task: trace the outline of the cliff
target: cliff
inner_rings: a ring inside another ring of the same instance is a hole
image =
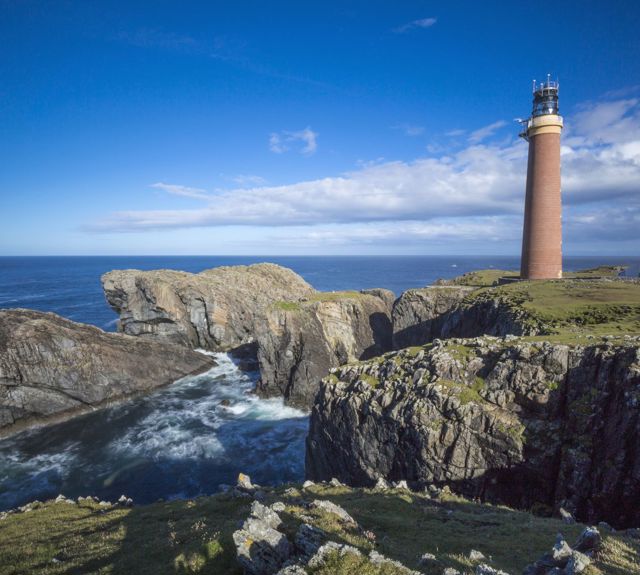
[[[391,348],[391,325],[390,316],[393,293],[376,289],[372,292],[345,292],[317,293],[302,302],[279,302],[268,309],[264,319],[258,326],[256,337],[261,378],[257,390],[265,396],[283,396],[287,401],[306,407],[310,407],[321,380],[331,368],[348,362],[377,356]]]
[[[544,335],[552,339],[567,338],[575,341],[593,336],[626,333],[640,333],[640,285],[637,280],[595,279],[586,272],[574,279],[513,283],[499,286],[487,285],[507,272],[474,272],[432,287],[410,290],[403,293],[394,304],[392,316],[394,349],[427,343],[437,338],[517,335],[522,336]]]
[[[211,358],[185,348],[167,344],[157,344],[134,337],[106,333],[97,328],[72,322],[54,314],[22,309],[0,311],[0,433],[12,432],[27,424],[62,416],[93,408],[107,401],[146,391],[167,384],[188,374],[206,370],[214,364]]]
[[[108,272],[102,279],[107,301],[120,315],[119,329],[125,333],[159,341],[169,341],[193,348],[245,352],[257,358],[261,374],[258,392],[266,396],[281,395],[289,402],[309,408],[321,379],[329,369],[347,361],[371,357],[391,349],[391,307],[395,296],[389,290],[371,290],[360,292],[318,292],[291,270],[272,264],[260,264],[249,266],[221,267],[195,274],[164,270],[145,272],[130,270]]]
[[[264,264],[246,266],[219,267],[196,274],[169,270],[140,271],[136,270],[110,271],[101,278],[107,302],[120,316],[118,327],[122,333],[193,347],[217,351],[236,350],[254,342],[255,326],[257,320],[262,318],[267,308],[278,301],[296,301],[314,294],[315,290],[293,271],[273,264]]]
[[[353,485],[374,485],[379,478],[410,481],[414,486],[447,485],[462,493],[519,507],[551,511],[564,507],[584,520],[604,520],[617,525],[640,525],[640,446],[636,440],[640,433],[640,339],[628,336],[613,343],[585,346],[570,346],[532,341],[505,341],[497,338],[455,339],[393,353],[369,361],[338,367],[323,381],[313,408],[307,444],[306,473],[310,479],[336,478]]]

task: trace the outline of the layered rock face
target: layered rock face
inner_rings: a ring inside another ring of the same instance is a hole
[[[294,303],[280,303],[268,309],[263,322],[259,322],[256,337],[261,378],[257,389],[264,396],[282,396],[289,402],[309,408],[317,391],[319,382],[328,372],[330,368],[352,361],[373,357],[391,349],[391,324],[390,317],[393,294],[385,290],[375,290],[371,292],[344,292],[317,294],[306,301]]]
[[[265,396],[283,396],[287,402],[306,407],[310,406],[319,384],[330,368],[346,362],[369,358],[391,349],[391,309],[394,299],[392,291],[378,289],[355,292],[318,292],[291,270],[272,264],[260,264],[249,266],[221,267],[195,274],[164,270],[145,272],[130,270],[108,272],[102,279],[107,300],[120,315],[119,329],[125,333],[155,340],[173,342],[189,347],[213,350],[246,351],[257,357],[261,374],[258,392]]]
[[[253,343],[256,320],[262,318],[267,308],[278,301],[295,301],[312,295],[316,291],[292,270],[267,263],[248,266],[219,267],[196,274],[169,270],[142,271],[136,270],[110,271],[101,278],[107,301],[120,316],[119,329],[122,333],[216,351],[231,350]]]
[[[535,342],[507,342],[493,337],[451,341],[410,349],[359,364],[337,368],[323,381],[312,412],[306,459],[307,477],[321,481],[333,477],[353,485],[374,485],[380,477],[390,480],[405,479],[417,486],[447,484],[468,496],[485,498],[520,507],[552,511],[564,506],[582,520],[605,520],[621,527],[640,523],[640,443],[640,343],[630,339],[625,345],[569,346]]]
[[[118,334],[108,334],[95,327],[75,323],[51,313],[17,309],[0,311],[0,434],[16,430],[24,424],[92,408],[106,401],[145,391],[169,383],[186,375],[203,371],[215,364],[210,357],[175,345],[161,344]]]
[[[503,336],[508,334],[519,335],[536,335],[545,333],[544,326],[522,310],[505,299],[490,292],[476,294],[470,297],[477,288],[462,286],[435,286],[426,288],[407,290],[398,298],[393,307],[393,344],[395,349],[424,344],[438,338],[463,337],[475,337],[483,335]]]

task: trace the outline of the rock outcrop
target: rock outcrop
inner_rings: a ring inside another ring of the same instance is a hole
[[[464,286],[434,286],[426,288],[408,290],[402,294],[394,304],[392,317],[393,327],[393,344],[395,349],[425,344],[437,338],[444,339],[454,337],[475,337],[485,335],[499,336],[512,335],[535,335],[547,333],[545,325],[506,297],[489,291],[479,292],[477,288]]]
[[[278,304],[268,309],[263,322],[259,323],[256,336],[261,377],[257,390],[264,396],[282,396],[289,402],[306,407],[310,407],[317,391],[320,381],[331,368],[350,362],[377,356],[391,348],[391,324],[390,317],[393,294],[385,290],[377,290],[373,292],[343,292],[316,294],[306,301]]]
[[[248,266],[219,267],[196,274],[170,270],[141,271],[137,270],[121,270],[109,272],[102,277],[103,288],[108,302],[120,316],[118,328],[122,333],[214,351],[225,351],[237,349],[254,342],[256,320],[263,318],[267,308],[279,301],[294,302],[312,295],[316,291],[296,273],[277,265],[266,263]]]
[[[376,571],[397,575],[422,575],[372,549],[367,557],[356,547],[330,540],[328,532],[308,523],[301,523],[290,540],[291,525],[287,530],[277,511],[286,511],[284,502],[277,502],[268,507],[255,500],[251,507],[251,514],[233,536],[238,561],[246,575],[308,575],[309,569],[315,572],[340,564],[345,555],[352,555],[351,562],[363,569],[378,568]],[[309,509],[320,509],[339,518],[345,532],[359,533],[363,530],[343,508],[329,501],[315,501],[308,505]]]
[[[346,362],[369,358],[391,349],[391,312],[394,296],[389,290],[376,289],[359,292],[318,292],[291,270],[272,264],[259,264],[250,266],[221,267],[195,274],[164,270],[145,272],[130,270],[108,272],[102,279],[107,300],[120,315],[119,329],[127,334],[199,348],[218,351],[245,351],[257,358],[262,376],[257,391],[264,396],[283,396],[288,403],[309,407],[321,381],[331,368]]]
[[[146,391],[169,383],[186,375],[203,371],[214,365],[212,358],[179,346],[157,343],[123,335],[106,333],[96,327],[75,323],[53,314],[22,309],[0,311],[0,434],[16,430],[23,425],[89,409],[107,401]]]
[[[619,345],[569,346],[486,337],[469,340],[450,340],[386,355],[370,361],[336,368],[322,383],[313,410],[307,443],[306,472],[309,479],[326,480],[335,477],[347,484],[373,486],[381,477],[389,481],[406,480],[413,486],[448,485],[462,494],[552,513],[562,506],[581,520],[605,520],[617,527],[640,524],[640,444],[635,440],[640,433],[640,345],[634,337]]]

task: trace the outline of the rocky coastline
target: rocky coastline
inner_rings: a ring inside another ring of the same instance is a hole
[[[575,347],[507,338],[486,337],[473,339],[453,339],[407,349],[365,362],[335,368],[323,382],[313,409],[307,443],[306,476],[317,481],[335,477],[349,485],[374,486],[378,480],[394,481],[405,480],[419,490],[428,484],[445,485],[464,495],[546,513],[558,513],[561,507],[586,521],[603,520],[619,526],[640,525],[640,514],[635,504],[640,498],[640,450],[633,438],[640,435],[640,341],[633,338],[614,344]]]
[[[170,383],[182,377],[207,370],[215,364],[211,357],[180,346],[146,341],[126,335],[107,333],[93,326],[75,323],[54,314],[24,309],[0,310],[0,436],[6,436],[31,426],[58,421]]]
[[[240,529],[232,534],[237,556],[246,573],[272,575],[324,574],[333,565],[357,565],[374,573],[452,574],[472,571],[447,567],[427,553],[410,567],[365,546],[345,547],[344,532],[340,543],[319,535],[322,526],[309,521],[320,505],[303,497],[306,489],[362,487],[377,506],[386,492],[400,489],[413,503],[449,495],[533,511],[532,517],[559,517],[566,523],[599,523],[609,530],[637,527],[640,523],[640,448],[635,440],[640,434],[640,283],[590,275],[576,280],[496,285],[496,272],[471,274],[427,288],[409,290],[398,297],[384,289],[320,293],[292,271],[272,264],[212,269],[196,275],[164,270],[149,272],[130,270],[110,272],[101,278],[108,303],[120,314],[119,334],[110,334],[48,314],[26,310],[0,311],[0,433],[70,415],[162,385],[212,366],[211,358],[194,350],[225,351],[255,362],[261,373],[256,391],[264,397],[281,397],[290,404],[312,409],[305,461],[308,483],[284,492],[289,501],[269,501],[269,491],[241,481],[230,497],[256,500]],[[589,558],[598,558],[599,549],[559,538],[550,553],[529,558],[526,575],[588,573]],[[483,575],[506,573],[477,558],[459,564]],[[293,531],[286,514],[303,519]],[[352,536],[368,538],[366,528]]]

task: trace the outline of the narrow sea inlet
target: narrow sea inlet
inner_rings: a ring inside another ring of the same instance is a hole
[[[93,495],[112,502],[124,493],[138,503],[147,503],[155,500],[192,497],[217,492],[222,484],[234,484],[239,470],[249,474],[256,483],[271,484],[302,480],[304,473],[304,439],[307,433],[308,417],[301,411],[285,406],[281,399],[261,399],[252,394],[257,374],[241,371],[227,354],[213,354],[218,365],[205,373],[188,377],[142,398],[96,411],[53,426],[31,430],[0,441],[0,510],[9,509],[35,499],[44,500],[62,493],[68,497]]]

